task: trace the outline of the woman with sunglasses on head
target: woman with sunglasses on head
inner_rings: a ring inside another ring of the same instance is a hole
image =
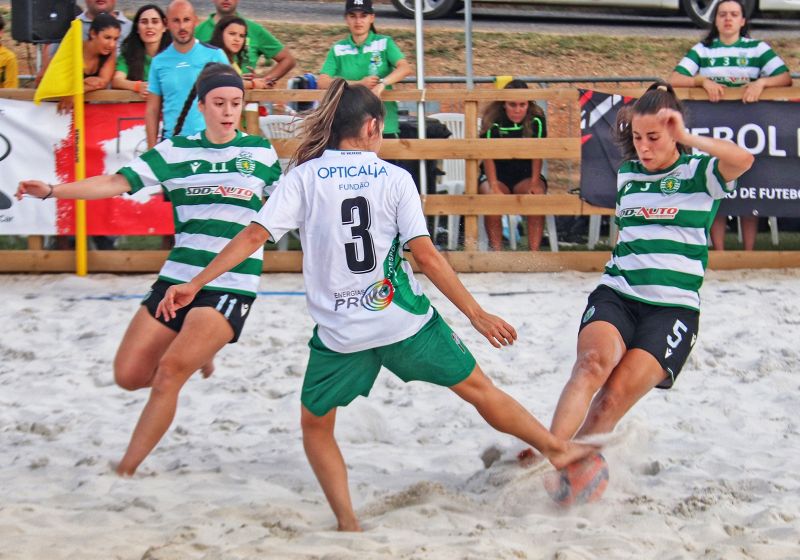
[[[547,193],[547,182],[542,172],[543,163],[541,159],[531,159],[483,160],[481,167],[482,173],[479,182],[479,193],[484,194],[531,194],[542,195]],[[496,101],[490,104],[483,114],[481,136],[488,138],[543,138],[547,137],[545,113],[534,101],[510,101]],[[487,215],[484,219],[490,247],[496,252],[502,249],[502,228],[501,217]],[[544,216],[527,216],[529,245],[531,251],[539,251],[544,230]],[[509,82],[504,89],[527,89],[527,83],[516,79]]]

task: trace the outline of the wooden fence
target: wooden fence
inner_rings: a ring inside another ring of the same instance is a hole
[[[551,194],[543,196],[477,195],[479,161],[486,158],[561,159],[579,161],[582,154],[579,136],[507,140],[478,138],[479,106],[495,100],[534,100],[577,104],[578,96],[574,88],[514,90],[479,89],[471,90],[457,89],[399,90],[386,93],[385,99],[401,101],[436,101],[444,103],[463,103],[465,118],[465,139],[404,139],[384,141],[380,156],[387,159],[429,160],[466,159],[465,195],[423,195],[423,208],[426,215],[463,215],[465,219],[465,246],[463,251],[445,252],[446,257],[457,271],[468,272],[506,271],[515,272],[573,270],[601,271],[608,258],[607,251],[530,252],[526,251],[485,252],[477,250],[478,216],[503,214],[522,215],[612,215],[614,210],[592,206],[571,194]],[[74,253],[70,251],[48,251],[42,249],[41,237],[30,237],[27,250],[0,252],[0,272],[53,272],[74,270]],[[89,251],[89,270],[93,272],[141,272],[158,270],[166,256],[166,251]],[[800,266],[800,251],[711,252],[709,266],[716,269],[751,268],[780,268]],[[278,103],[319,100],[324,92],[315,90],[248,91],[248,100]],[[299,251],[270,251],[265,254],[264,267],[266,271],[300,271],[302,257]],[[86,95],[87,102],[122,102],[141,101],[134,93],[106,90]],[[800,88],[772,88],[764,91],[761,99],[784,100],[800,98]],[[298,141],[277,139],[272,142],[280,157],[289,157]],[[15,99],[32,99],[32,90],[0,90],[0,97]],[[601,91],[635,97],[641,95],[643,88],[609,88],[603,87]],[[677,89],[680,97],[687,99],[707,99],[704,89]],[[246,113],[247,132],[260,135],[257,113]],[[741,93],[730,88],[725,92],[725,99],[740,99]]]

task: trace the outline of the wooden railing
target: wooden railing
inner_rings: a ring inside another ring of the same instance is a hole
[[[572,194],[550,194],[545,196],[477,195],[479,161],[488,158],[531,158],[580,160],[580,139],[576,137],[508,140],[478,138],[479,105],[496,100],[543,100],[577,104],[577,91],[572,88],[510,90],[482,89],[471,90],[455,89],[401,90],[385,93],[386,100],[456,102],[463,104],[465,119],[465,139],[413,139],[385,140],[380,153],[382,158],[417,160],[466,159],[465,195],[423,195],[423,210],[428,215],[465,215],[465,250],[445,253],[448,259],[458,271],[554,271],[568,269],[587,271],[601,271],[609,253],[602,251],[538,252],[483,252],[477,250],[478,216],[503,214],[526,215],[612,215],[614,210],[592,206]],[[72,251],[43,251],[39,239],[31,238],[28,251],[0,251],[0,271],[71,271],[74,260]],[[89,257],[89,271],[138,272],[158,270],[166,255],[166,251],[93,251]],[[757,252],[727,251],[710,254],[709,266],[718,269],[743,268],[779,268],[800,266],[800,251],[781,251]],[[324,92],[315,90],[248,91],[247,100],[279,103],[320,100]],[[269,252],[265,256],[265,271],[299,271],[301,266],[301,255],[298,251]],[[87,102],[121,102],[142,101],[134,93],[106,90],[87,94]],[[762,99],[782,100],[800,99],[800,88],[772,88],[764,91]],[[276,140],[272,142],[280,157],[290,157],[298,140]],[[0,90],[0,97],[15,99],[32,99],[32,90]],[[678,96],[687,99],[707,99],[705,90],[678,88]],[[635,97],[641,95],[643,88],[598,88],[606,92]],[[260,134],[257,113],[247,113],[246,120],[248,133]],[[728,87],[724,99],[741,99],[741,93]]]

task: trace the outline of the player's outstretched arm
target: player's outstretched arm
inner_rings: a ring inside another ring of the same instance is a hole
[[[486,312],[463,285],[453,269],[446,260],[436,249],[428,236],[414,238],[407,243],[419,268],[452,303],[469,318],[474,328],[484,336],[494,346],[498,348],[511,344],[517,339],[517,334],[514,328],[501,318]]]
[[[189,283],[173,285],[166,292],[156,311],[156,318],[163,316],[167,321],[175,318],[177,310],[187,305],[192,301],[199,290],[222,274],[235,267],[251,255],[269,239],[269,232],[263,227],[252,222],[228,243],[218,255],[196,276]]]
[[[110,198],[130,191],[130,186],[127,179],[121,174],[97,176],[74,182],[54,185],[36,180],[24,180],[19,183],[16,193],[16,199],[21,200],[25,195],[42,199],[52,198],[59,199],[77,199],[92,200]]]

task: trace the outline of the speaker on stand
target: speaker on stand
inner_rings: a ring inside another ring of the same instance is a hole
[[[76,17],[76,5],[75,0],[11,0],[11,11],[12,37],[15,41],[39,44],[60,42],[69,28],[71,21]]]

